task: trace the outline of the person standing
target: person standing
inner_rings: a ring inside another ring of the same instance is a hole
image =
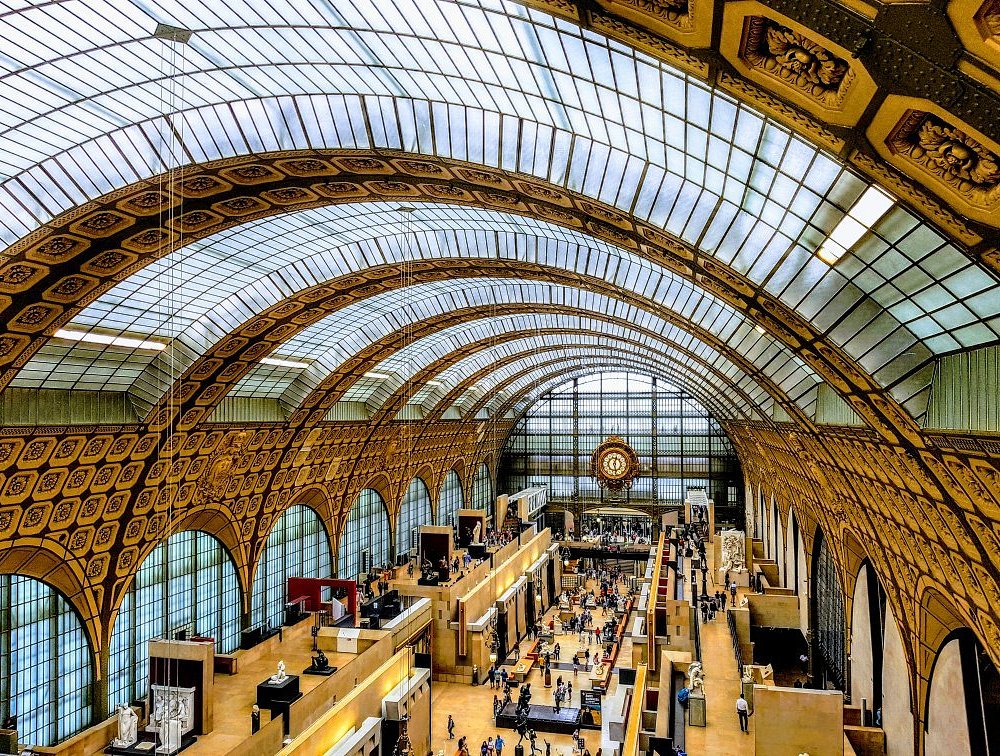
[[[737,593],[737,585],[734,580],[730,585],[730,594],[733,601],[735,604],[735,600]]]
[[[449,714],[447,724],[448,738],[449,740],[454,739],[454,732],[455,724],[453,718],[451,714]]]
[[[745,733],[749,732],[748,722],[749,716],[749,705],[741,692],[736,702],[736,708],[739,720],[741,731]]]

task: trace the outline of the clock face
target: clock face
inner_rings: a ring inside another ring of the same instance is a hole
[[[610,478],[617,478],[621,477],[627,472],[629,465],[628,461],[624,454],[619,451],[610,451],[603,456],[601,460],[601,468],[604,474]]]

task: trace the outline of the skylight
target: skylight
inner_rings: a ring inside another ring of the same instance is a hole
[[[817,251],[817,255],[826,263],[834,265],[869,232],[895,204],[894,199],[877,186],[872,185],[868,187],[851,208],[835,227]]]

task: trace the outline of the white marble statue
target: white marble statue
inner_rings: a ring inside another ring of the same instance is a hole
[[[743,531],[731,530],[724,530],[721,534],[721,540],[722,554],[720,572],[746,572],[745,535]]]
[[[745,594],[741,599],[739,605],[740,608],[746,608],[749,604],[749,600],[748,598]]]
[[[482,522],[478,520],[473,530],[472,539],[472,543],[478,544],[482,542],[480,540],[482,529]]]
[[[704,686],[704,676],[702,663],[697,661],[690,664],[688,670],[688,687],[691,691]]]
[[[193,730],[194,720],[192,713],[194,708],[195,688],[184,688],[168,686],[150,685],[152,702],[151,713],[145,730],[158,733],[163,738],[166,725],[169,721],[175,720],[179,722],[182,734]]]
[[[131,746],[137,742],[138,718],[134,710],[130,707],[120,705],[117,712],[118,726],[118,737],[112,741],[112,745],[121,748],[126,748]]]
[[[766,680],[773,678],[773,666],[769,663],[762,671],[762,679]]]
[[[279,683],[284,681],[287,677],[285,663],[280,659],[277,666],[277,673],[269,678],[270,683]]]

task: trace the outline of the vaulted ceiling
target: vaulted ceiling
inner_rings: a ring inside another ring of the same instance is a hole
[[[937,357],[1000,342],[998,83],[1000,13],[995,3],[907,4],[905,12],[936,33],[924,39],[891,3],[642,1],[352,0],[348,2],[132,3],[74,0],[32,6],[16,4],[0,15],[0,243],[6,247],[0,282],[7,331],[0,338],[3,386],[126,393],[146,421],[197,424],[231,398],[274,400],[288,417],[322,418],[339,402],[357,403],[379,422],[402,416],[461,417],[522,408],[539,386],[604,365],[642,367],[691,392],[722,419],[788,418],[808,425],[824,383],[887,438],[917,440]]]

